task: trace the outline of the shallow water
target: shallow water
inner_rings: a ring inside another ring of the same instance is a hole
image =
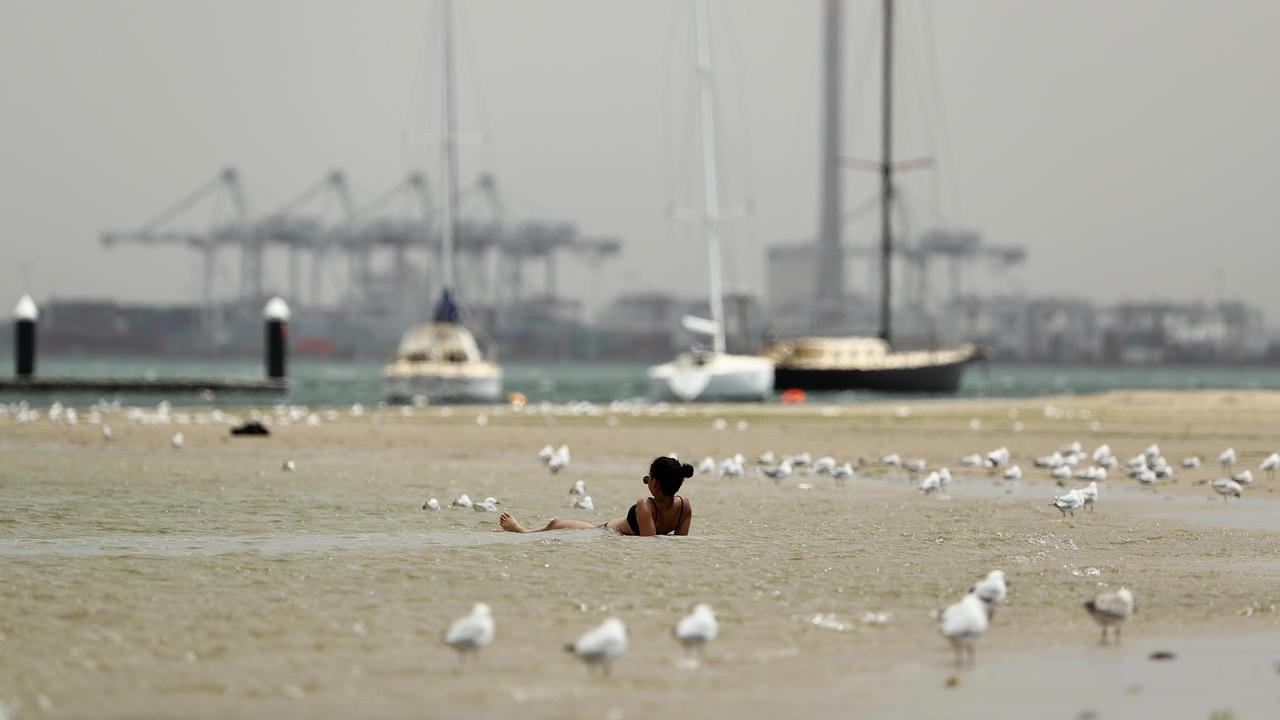
[[[556,515],[598,522],[619,516],[646,491],[640,481],[652,453],[676,450],[689,457],[784,448],[853,457],[880,453],[886,438],[929,458],[958,457],[960,448],[999,441],[920,412],[908,423],[884,429],[881,419],[752,416],[749,431],[716,432],[702,419],[641,416],[610,427],[599,418],[494,417],[482,428],[466,413],[350,418],[316,427],[278,426],[269,440],[230,439],[223,426],[187,426],[184,450],[167,447],[173,427],[131,425],[116,417],[116,441],[104,445],[93,427],[0,424],[0,696],[14,717],[289,717],[497,716],[572,717],[706,716],[773,717],[779,714],[908,716],[906,701],[946,715],[951,651],[933,630],[930,614],[994,566],[1009,573],[1012,599],[981,643],[978,669],[962,676],[959,698],[977,688],[1020,709],[1018,673],[1048,650],[1044,673],[1092,683],[1088,651],[1098,632],[1079,605],[1102,586],[1127,585],[1137,591],[1142,610],[1125,629],[1127,642],[1144,649],[1143,638],[1280,634],[1280,542],[1273,533],[1235,526],[1245,512],[1273,516],[1274,501],[1260,497],[1275,481],[1259,481],[1242,504],[1209,503],[1190,477],[1159,494],[1107,488],[1096,512],[1064,520],[1046,503],[1051,484],[1028,480],[1012,493],[982,477],[959,477],[949,501],[923,497],[903,479],[868,477],[838,488],[827,479],[693,478],[683,491],[695,508],[694,533],[686,538],[628,539],[601,530],[518,535],[494,532],[496,515],[465,510],[422,511],[425,499],[493,495],[530,526]],[[560,647],[609,615],[625,619],[633,645],[610,679],[593,678]],[[475,663],[463,665],[437,639],[449,623],[481,599],[494,607],[499,639]],[[722,636],[693,670],[669,636],[674,621],[698,601],[712,602],[722,621]],[[563,474],[551,476],[532,455],[544,444],[570,443],[575,460]],[[567,490],[584,479],[598,510],[572,510]],[[1080,707],[1126,708],[1102,685]],[[1156,440],[1194,445],[1205,441],[1154,428]],[[863,619],[874,611],[891,614],[884,626]]]

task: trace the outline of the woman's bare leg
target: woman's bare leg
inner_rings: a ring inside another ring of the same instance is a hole
[[[503,512],[499,518],[500,527],[505,531],[518,533],[535,532],[563,529],[573,529],[578,530],[596,527],[596,524],[580,521],[554,518],[543,528],[532,530],[526,528],[508,512]]]

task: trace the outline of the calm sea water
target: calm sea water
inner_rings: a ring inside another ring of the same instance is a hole
[[[1049,366],[989,364],[969,367],[959,394],[963,397],[1022,397],[1055,394],[1085,394],[1120,389],[1280,389],[1280,367],[1163,367]],[[645,364],[505,363],[505,390],[524,393],[531,402],[604,401],[641,397],[646,393]],[[83,360],[42,358],[39,367],[41,376],[172,377],[262,377],[261,361],[228,359],[214,360],[126,359]],[[378,362],[298,360],[289,365],[294,385],[287,401],[310,405],[374,403],[381,399]],[[46,404],[55,400],[80,403],[98,399],[96,394],[59,393],[24,397],[34,404]],[[853,402],[882,396],[864,392],[813,393],[810,400],[822,402]],[[173,402],[232,404],[255,400],[253,396],[227,394],[213,399],[165,397]],[[136,394],[120,396],[121,401],[141,403],[162,398]],[[12,393],[0,396],[9,401],[20,399]]]

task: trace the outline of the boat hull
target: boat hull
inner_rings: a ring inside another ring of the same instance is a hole
[[[974,360],[970,359],[914,367],[861,369],[855,368],[798,368],[779,365],[775,372],[775,384],[777,388],[784,389],[796,388],[808,390],[864,390],[895,393],[955,394],[958,390],[965,366]]]
[[[655,400],[684,402],[701,401],[751,402],[764,400],[771,396],[774,385],[774,364],[765,358],[753,356],[727,356],[718,357],[700,364],[682,358],[670,363],[653,367],[649,371],[649,397]]]
[[[425,397],[429,402],[437,403],[497,402],[500,398],[502,387],[502,375],[474,377],[445,376],[427,373],[417,374],[383,378],[384,395],[389,402],[409,402],[419,396]]]

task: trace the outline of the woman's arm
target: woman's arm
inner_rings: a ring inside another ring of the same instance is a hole
[[[652,510],[652,505],[646,498],[642,498],[636,501],[636,517],[638,529],[638,536],[656,536],[656,525]]]
[[[682,496],[682,500],[684,507],[684,515],[675,533],[677,535],[684,536],[688,534],[690,528],[692,517],[692,507],[688,499]]]

